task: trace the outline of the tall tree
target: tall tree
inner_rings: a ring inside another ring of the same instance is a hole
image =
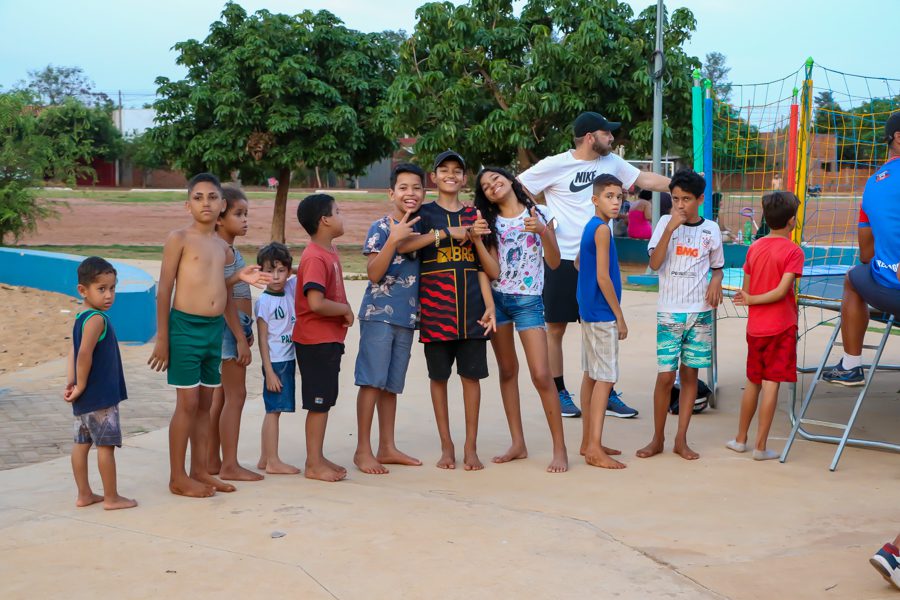
[[[613,0],[528,0],[517,17],[511,0],[472,0],[458,7],[446,2],[425,4],[418,9],[416,31],[400,48],[400,67],[383,108],[388,130],[392,135],[416,135],[416,153],[424,161],[451,146],[473,162],[526,167],[542,157],[571,147],[571,123],[580,111],[594,110],[626,123],[621,140],[635,156],[649,151],[652,137],[652,91],[648,62],[655,45],[655,8],[649,8],[636,17],[629,5]],[[690,72],[700,63],[682,49],[696,25],[691,11],[677,8],[666,21],[665,36],[667,75],[665,140],[670,152],[690,153]]]
[[[28,91],[38,103],[45,106],[60,105],[68,99],[75,99],[89,106],[111,107],[112,103],[109,97],[104,93],[95,91],[93,81],[88,78],[81,67],[58,66],[48,65],[42,69],[29,71],[27,80],[20,82],[16,88]]]
[[[47,178],[74,184],[75,177],[90,174],[89,162],[94,153],[93,142],[90,138],[71,135],[70,131],[58,128],[59,122],[46,118],[35,109],[36,100],[26,92],[0,93],[0,246],[10,238],[17,241],[21,235],[35,230],[39,222],[56,214],[53,206],[40,199],[35,190]]]
[[[704,78],[709,79],[712,84],[712,88],[717,98],[723,102],[729,102],[732,86],[728,78],[731,68],[726,66],[726,56],[719,52],[714,51],[706,54],[703,66],[701,71]]]
[[[204,41],[190,40],[176,44],[178,64],[187,67],[187,77],[179,81],[158,77],[157,125],[149,134],[171,164],[188,172],[207,170],[225,174],[238,169],[244,182],[275,174],[278,180],[271,238],[285,240],[285,211],[292,170],[299,164],[354,175],[362,174],[366,166],[390,153],[394,143],[377,119],[376,110],[396,70],[396,42],[388,35],[377,33],[367,34],[346,28],[338,18],[328,11],[305,11],[296,15],[276,14],[263,10],[250,15],[236,3],[229,2]]]

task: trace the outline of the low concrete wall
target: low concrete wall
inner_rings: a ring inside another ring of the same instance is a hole
[[[0,248],[0,282],[64,294],[77,297],[77,267],[85,257],[75,255],[11,248]],[[156,283],[149,274],[134,266],[110,260],[117,270],[118,278],[115,301],[109,312],[118,340],[125,342],[148,342],[156,333],[155,303],[156,299]]]

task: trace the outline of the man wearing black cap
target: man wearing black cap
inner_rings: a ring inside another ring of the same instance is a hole
[[[869,305],[885,313],[900,317],[900,281],[898,277],[898,264],[900,260],[900,111],[888,117],[885,129],[885,140],[888,145],[888,160],[868,180],[864,189],[858,227],[859,264],[850,269],[845,279],[841,308],[841,333],[844,351],[841,361],[822,376],[826,382],[850,386],[862,386],[865,379],[861,356],[864,336],[869,322]]]
[[[636,184],[643,189],[663,192],[668,190],[669,178],[649,172],[641,171],[612,152],[613,132],[619,129],[621,123],[611,122],[597,112],[582,112],[574,122],[574,149],[544,159],[519,175],[518,179],[529,193],[536,195],[543,192],[548,206],[557,223],[556,233],[562,260],[557,270],[546,269],[544,293],[545,317],[547,322],[550,365],[558,389],[563,416],[578,417],[581,413],[564,384],[562,343],[567,324],[578,320],[578,307],[576,298],[577,274],[574,264],[584,227],[594,214],[594,208],[591,200],[593,180],[601,174],[612,174],[622,181],[626,190]],[[613,390],[608,404],[607,415],[619,417],[634,417],[638,412],[624,404]]]

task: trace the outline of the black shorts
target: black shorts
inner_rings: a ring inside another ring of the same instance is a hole
[[[562,323],[577,322],[579,318],[579,309],[577,299],[577,289],[578,273],[572,260],[561,260],[559,266],[554,270],[545,265],[543,300],[545,311],[545,322],[550,323]]]
[[[451,369],[455,360],[458,374],[462,378],[477,380],[488,378],[487,355],[486,351],[487,339],[464,339],[459,340],[425,343],[425,355],[429,379],[437,381],[447,381],[451,375]]]
[[[900,291],[881,285],[873,279],[870,264],[859,264],[849,270],[847,276],[854,290],[872,307],[886,314],[900,317]]]
[[[301,386],[302,408],[312,412],[328,412],[336,403],[339,391],[339,377],[341,358],[344,352],[344,343],[302,344],[295,342],[294,346],[301,379]]]

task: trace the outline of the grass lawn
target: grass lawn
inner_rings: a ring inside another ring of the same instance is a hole
[[[136,203],[156,203],[181,202],[186,199],[186,192],[158,191],[131,191],[123,189],[108,189],[100,190],[87,188],[83,189],[63,190],[49,189],[39,190],[39,196],[44,199],[66,199],[81,198],[91,200],[107,202]],[[348,191],[332,191],[331,193],[338,201],[343,202],[365,201],[374,202],[384,201],[387,197],[387,193],[383,191],[360,193]],[[246,193],[250,200],[275,200],[275,193],[266,191],[250,191]],[[311,192],[307,190],[303,191],[298,190],[289,192],[288,200],[300,201]],[[471,199],[471,194],[462,194],[462,198],[465,202]],[[429,192],[429,197],[433,197],[435,193]]]

